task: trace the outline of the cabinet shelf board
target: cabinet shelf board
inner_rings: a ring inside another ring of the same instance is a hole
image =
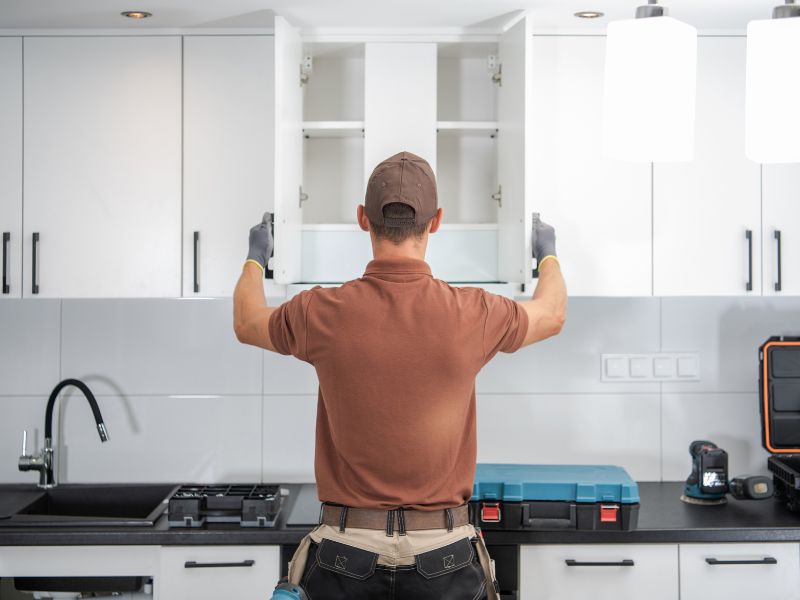
[[[303,132],[304,136],[313,138],[326,137],[359,137],[363,136],[364,130],[364,121],[305,121],[303,124]]]
[[[480,134],[495,135],[498,130],[498,121],[437,121],[437,131],[441,134]]]
[[[301,231],[361,231],[357,223],[304,223],[301,227]],[[497,231],[499,226],[495,223],[446,223],[441,225],[440,231]]]

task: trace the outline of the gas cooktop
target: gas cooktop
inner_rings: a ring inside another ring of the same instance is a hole
[[[208,523],[237,523],[242,527],[274,527],[282,506],[284,498],[288,495],[288,490],[277,485],[261,484],[224,484],[220,485],[182,485],[169,500],[168,509],[168,522],[170,527],[200,527]]]

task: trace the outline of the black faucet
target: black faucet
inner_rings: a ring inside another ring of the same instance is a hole
[[[22,455],[19,461],[19,471],[26,471],[34,470],[40,473],[39,487],[48,488],[56,486],[53,470],[54,458],[54,450],[52,442],[52,421],[54,406],[59,393],[66,387],[71,386],[77,387],[84,395],[89,404],[94,416],[101,441],[106,442],[109,438],[107,429],[104,423],[103,418],[96,400],[92,392],[82,381],[75,379],[66,379],[55,386],[48,400],[45,417],[44,442],[44,447],[41,453],[35,456],[27,455],[27,431],[23,433]]]

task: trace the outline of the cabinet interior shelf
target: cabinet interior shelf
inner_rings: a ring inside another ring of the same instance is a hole
[[[324,232],[337,231],[352,232],[361,231],[357,223],[331,223],[313,224],[305,223],[301,225],[301,231],[313,231]],[[498,224],[494,223],[446,223],[441,225],[440,231],[498,231]]]
[[[349,137],[359,137],[363,136],[364,130],[364,121],[305,121],[303,124],[303,133],[306,138],[313,138],[330,137],[334,138]]]
[[[498,130],[498,121],[437,121],[437,132],[441,134],[484,134],[492,136],[496,135]]]

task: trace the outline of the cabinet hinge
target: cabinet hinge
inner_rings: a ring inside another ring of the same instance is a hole
[[[502,87],[502,63],[498,59],[497,55],[489,55],[487,62],[488,70],[492,81]]]
[[[302,86],[308,83],[311,73],[313,69],[313,60],[311,54],[307,55],[304,55],[300,64],[300,85]]]
[[[503,207],[502,206],[502,186],[498,186],[498,190],[495,194],[494,192],[491,196],[491,199],[497,202],[499,208]]]
[[[302,186],[300,186],[299,189],[299,207],[302,208],[303,203],[308,200],[308,194],[304,192]]]

